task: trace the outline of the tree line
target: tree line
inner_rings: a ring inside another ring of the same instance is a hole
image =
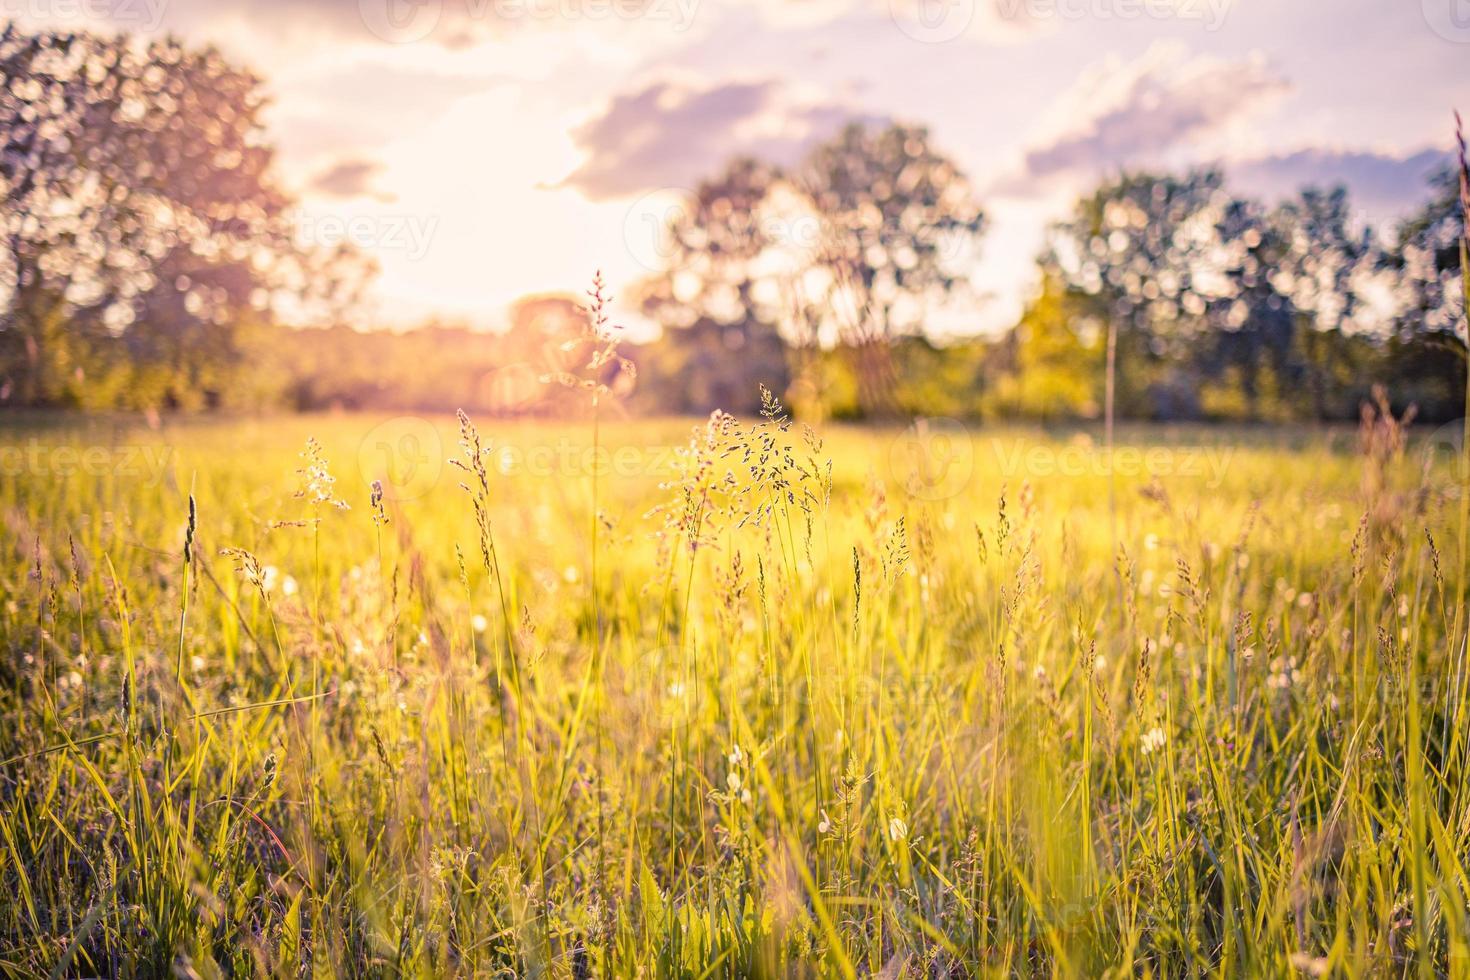
[[[631,301],[663,330],[658,341],[631,349],[639,380],[624,401],[635,411],[749,410],[762,383],[806,416],[880,419],[910,414],[1091,419],[1103,411],[1110,379],[1119,416],[1152,419],[1351,419],[1377,383],[1430,419],[1457,417],[1464,402],[1465,309],[1462,262],[1466,199],[1453,169],[1433,181],[1423,206],[1386,235],[1356,218],[1344,188],[1307,188],[1274,206],[1233,194],[1221,169],[1122,174],[1103,183],[1052,226],[1037,265],[1037,287],[1015,326],[999,335],[935,343],[934,324],[963,337],[980,302],[970,274],[984,258],[986,214],[970,181],[921,126],[851,124],[791,168],[740,158],[704,181],[667,215],[662,269],[635,286]],[[263,80],[208,48],[83,34],[25,33],[10,25],[0,32],[0,228],[0,406],[151,409],[372,407],[552,413],[568,407],[539,377],[559,371],[569,339],[582,335],[584,314],[575,296],[530,296],[513,308],[507,330],[490,333],[435,322],[402,334],[349,328],[373,267],[350,247],[313,248],[298,242],[262,121]]]

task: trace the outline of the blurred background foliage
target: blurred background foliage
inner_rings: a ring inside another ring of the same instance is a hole
[[[1428,421],[1458,417],[1463,407],[1465,311],[1458,301],[1463,213],[1451,174],[1436,180],[1427,203],[1399,227],[1382,232],[1357,221],[1345,190],[1310,188],[1274,206],[1232,195],[1220,170],[1121,174],[1078,202],[1037,258],[1040,285],[1016,324],[999,336],[965,337],[964,314],[981,302],[967,275],[983,257],[985,213],[965,175],[915,125],[851,125],[792,169],[743,158],[700,184],[668,221],[664,266],[627,297],[662,330],[657,340],[629,348],[639,379],[624,392],[628,411],[665,414],[752,410],[761,383],[778,392],[805,418],[881,419],[913,414],[982,418],[1089,419],[1102,414],[1107,338],[1116,342],[1117,411],[1120,418],[1285,421],[1354,419],[1376,383]],[[540,379],[563,368],[586,317],[577,295],[527,296],[499,331],[433,321],[411,331],[365,330],[362,297],[373,263],[350,248],[309,248],[293,232],[293,202],[273,178],[261,79],[210,50],[86,35],[24,34],[11,27],[0,36],[0,166],[6,243],[0,263],[0,406],[138,410],[377,408],[529,415],[570,411],[566,393]]]

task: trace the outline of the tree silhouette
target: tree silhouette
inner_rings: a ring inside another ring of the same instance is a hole
[[[0,176],[6,192],[0,216],[6,246],[0,257],[0,366],[16,388],[11,399],[37,403],[91,401],[114,392],[130,402],[185,404],[219,396],[240,356],[241,333],[288,307],[300,316],[338,314],[351,304],[368,269],[349,251],[309,250],[295,239],[290,200],[271,179],[272,152],[259,118],[266,101],[260,79],[209,49],[193,50],[172,39],[143,44],[124,36],[21,32],[11,24],[0,35]]]

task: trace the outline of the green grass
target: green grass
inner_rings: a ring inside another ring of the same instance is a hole
[[[9,975],[679,975],[1463,975],[1470,970],[1465,613],[1458,470],[1386,440],[1365,454],[1350,431],[1128,430],[1113,478],[1085,432],[829,429],[819,447],[795,428],[745,423],[689,446],[689,421],[617,422],[604,412],[597,439],[611,466],[591,479],[591,426],[482,421],[484,476],[442,462],[465,455],[457,423],[340,417],[171,422],[160,432],[124,422],[11,417],[0,434],[0,972]],[[317,439],[347,509],[299,496],[307,437]],[[382,524],[369,498],[373,479],[386,481]]]

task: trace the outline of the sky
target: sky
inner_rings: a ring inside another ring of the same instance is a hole
[[[403,328],[433,317],[495,328],[517,296],[547,291],[580,292],[600,268],[616,293],[660,266],[660,224],[686,190],[742,153],[789,165],[849,120],[917,122],[968,175],[990,222],[971,275],[983,299],[943,330],[948,333],[992,333],[1013,323],[1035,283],[1035,260],[1049,222],[1064,216],[1080,194],[1123,169],[1219,164],[1238,191],[1274,201],[1305,185],[1346,183],[1363,220],[1387,229],[1425,197],[1425,178],[1448,158],[1455,105],[1470,110],[1470,0],[923,0],[0,0],[1,15],[37,25],[173,34],[215,46],[265,77],[273,101],[266,120],[279,152],[279,179],[299,197],[298,229],[303,242],[329,245],[347,237],[375,257],[381,270],[370,300],[373,321]]]

